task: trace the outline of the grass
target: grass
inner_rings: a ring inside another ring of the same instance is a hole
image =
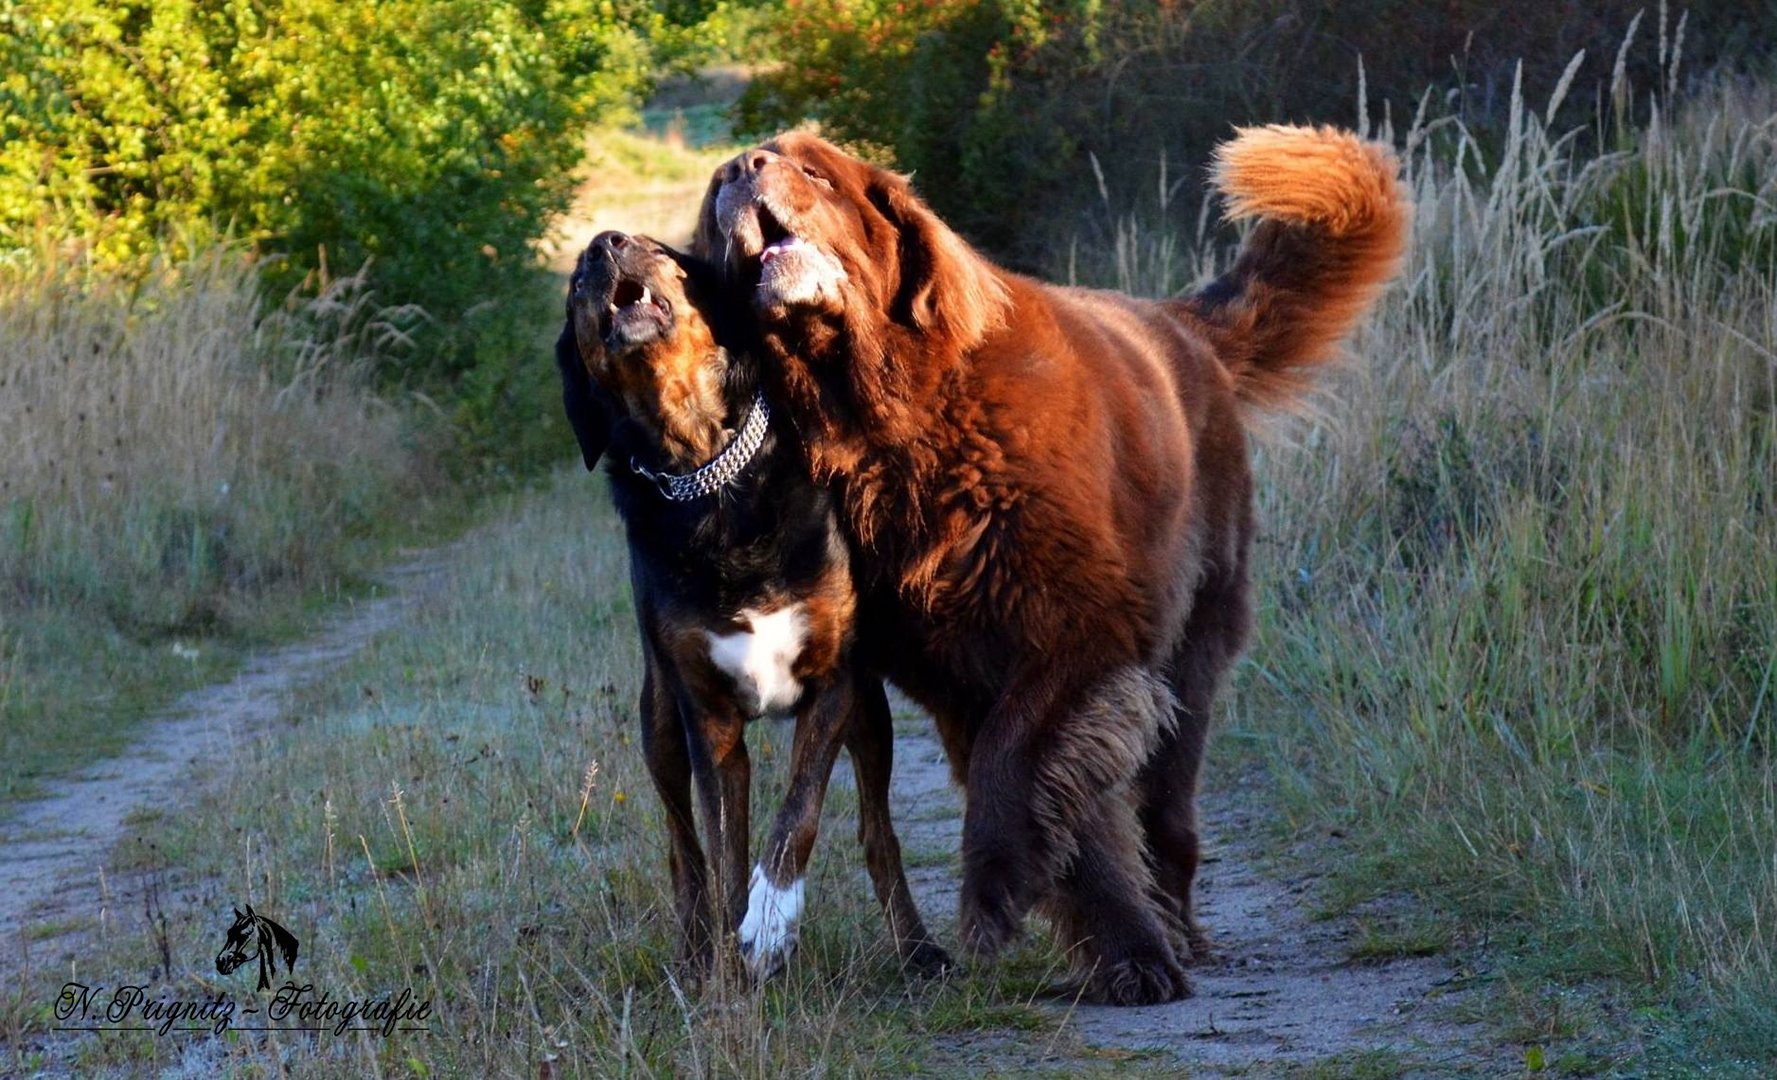
[[[586,156],[574,205],[559,236],[550,243],[550,266],[565,273],[593,236],[608,228],[650,236],[681,248],[689,243],[704,190],[714,169],[739,149],[729,141],[724,123],[704,115],[694,135],[685,135],[682,110],[677,110],[680,120],[653,115],[668,138],[627,130],[594,129],[587,135]]]
[[[1320,1062],[1287,1070],[1284,1074],[1290,1080],[1385,1080],[1414,1075],[1414,1070],[1398,1053],[1386,1050],[1346,1053]]]
[[[1418,237],[1402,279],[1354,348],[1365,361],[1336,380],[1317,425],[1286,428],[1260,452],[1259,630],[1232,701],[1225,749],[1260,761],[1277,781],[1288,826],[1336,827],[1359,839],[1356,856],[1339,860],[1336,887],[1362,898],[1414,893],[1498,955],[1496,1001],[1603,981],[1619,1004],[1606,1054],[1665,1071],[1767,1076],[1777,1063],[1777,764],[1777,214],[1776,94],[1763,84],[1723,84],[1689,102],[1636,97],[1621,83],[1601,127],[1614,150],[1587,160],[1541,122],[1557,105],[1513,100],[1507,142],[1489,155],[1455,123],[1418,120],[1395,140],[1418,201]],[[1073,256],[1076,274],[1160,294],[1175,289],[1199,264],[1128,218],[1116,245]],[[1551,1028],[1590,1062],[1580,1031]]]
[[[0,269],[0,425],[7,465],[0,496],[0,799],[30,792],[35,781],[127,744],[132,718],[184,688],[214,680],[231,669],[243,646],[295,633],[315,605],[354,587],[355,576],[416,514],[430,485],[429,469],[407,421],[365,389],[365,367],[398,346],[409,313],[377,310],[358,276],[272,311],[262,311],[255,268],[237,251],[216,245],[185,261],[159,263],[140,278],[100,272],[77,254],[46,247]]]
[[[205,897],[171,932],[177,974],[164,985],[184,996],[226,988],[239,997],[251,984],[216,978],[207,968],[221,930],[208,915],[251,902],[302,938],[301,978],[342,997],[410,988],[433,1001],[438,1027],[432,1036],[369,1041],[320,1039],[294,1044],[301,1075],[605,1076],[862,1073],[924,1068],[939,1076],[998,1031],[1028,1055],[1069,1044],[1054,1013],[1033,1006],[1062,968],[1040,942],[984,974],[937,984],[909,983],[899,972],[854,839],[846,791],[829,800],[809,895],[813,916],[789,977],[756,995],[726,981],[697,993],[669,974],[676,935],[666,881],[662,815],[641,761],[633,712],[640,680],[623,544],[602,483],[573,469],[545,494],[515,497],[490,525],[454,548],[449,570],[402,632],[385,637],[293,706],[291,722],[242,747],[197,806],[147,829],[169,863]],[[180,1059],[175,1039],[123,1044],[106,1037],[77,1048],[76,1071],[167,1066]],[[152,970],[156,943],[120,932],[103,942],[106,981]],[[758,724],[749,737],[762,773],[758,807],[784,784],[784,733]],[[212,1046],[217,1070],[270,1075],[263,1041]],[[66,971],[31,973],[19,1010],[52,998]],[[754,814],[761,842],[769,811]]]
[[[1584,160],[1520,98],[1501,151],[1485,152],[1454,123],[1421,119],[1395,132],[1420,211],[1411,260],[1311,425],[1280,426],[1261,450],[1260,624],[1210,769],[1258,763],[1276,783],[1278,830],[1343,833],[1328,891],[1349,912],[1382,911],[1351,946],[1356,962],[1456,948],[1475,952],[1473,1018],[1486,1021],[1512,1074],[1763,1076],[1777,1066],[1777,767],[1777,214],[1776,95],[1761,85],[1725,85],[1689,104],[1667,100],[1641,125],[1608,123],[1616,150]],[[42,1049],[44,1006],[67,972],[32,971],[0,1017],[18,1056],[72,1054],[75,1072],[174,1067],[238,1075],[612,1075],[1021,1072],[1078,1052],[1037,996],[1060,969],[1039,941],[991,970],[937,985],[908,985],[894,968],[838,792],[823,827],[804,945],[787,978],[754,995],[725,980],[697,992],[674,980],[662,823],[634,742],[638,663],[621,540],[600,484],[573,472],[466,541],[405,631],[382,639],[220,767],[197,809],[146,826],[157,847],[131,846],[139,869],[174,869],[199,898],[170,928],[174,973],[158,971],[158,943],[115,925],[100,932],[105,977],[140,977],[185,994],[248,988],[210,975],[218,910],[252,901],[303,938],[303,978],[347,997],[411,989],[433,1002],[438,1028],[427,1038],[208,1042],[110,1039]],[[1075,275],[1154,294],[1174,291],[1211,259],[1130,220],[1106,249],[1071,253]],[[1413,1071],[1399,1054],[1369,1051],[1300,1068],[1301,1076],[1392,1076]],[[756,728],[762,797],[782,786],[781,734]],[[616,168],[639,168],[653,149],[611,142]],[[1139,1072],[1153,1063],[1111,1054],[1103,1068]],[[18,662],[0,659],[0,696],[17,680]],[[1391,915],[1403,893],[1423,902],[1410,916]]]
[[[670,150],[686,148],[733,147],[734,141],[728,113],[752,78],[754,69],[745,65],[728,64],[709,67],[693,76],[673,77],[659,85],[641,116],[643,130],[657,138]]]

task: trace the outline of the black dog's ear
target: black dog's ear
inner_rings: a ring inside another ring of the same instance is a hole
[[[609,408],[594,389],[579,351],[573,320],[569,317],[556,344],[556,358],[562,384],[564,409],[581,449],[586,468],[593,471],[610,440],[611,418]]]
[[[693,305],[710,325],[718,343],[732,352],[748,352],[756,346],[756,321],[750,300],[743,291],[727,287],[721,268],[700,255],[684,253],[662,245],[663,250],[684,271],[686,292]]]

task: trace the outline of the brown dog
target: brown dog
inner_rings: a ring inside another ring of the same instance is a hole
[[[908,890],[888,807],[893,725],[881,682],[852,664],[854,587],[830,496],[811,484],[800,454],[779,436],[755,390],[749,312],[732,304],[712,268],[645,238],[606,231],[578,259],[557,351],[564,405],[590,470],[603,455],[629,541],[632,585],[646,667],[640,706],[645,761],[667,812],[672,876],[685,960],[706,967],[717,939],[736,934],[749,968],[761,979],[782,964],[796,943],[805,898],[804,879],[831,770],[841,744],[850,751],[859,793],[859,833],[869,871],[904,962],[924,972],[940,970],[949,960],[927,934]],[[750,766],[743,731],[756,716],[788,712],[796,714],[788,788],[760,863],[748,873]],[[692,785],[696,782],[710,857],[708,867],[693,824]]]
[[[790,132],[736,157],[714,175],[701,212],[696,249],[719,261],[759,314],[769,395],[794,418],[813,476],[837,495],[841,523],[857,551],[867,658],[931,710],[967,799],[961,917],[964,941],[977,955],[998,951],[1040,902],[1086,970],[1089,995],[1118,1005],[1164,1001],[1190,992],[1172,938],[1180,927],[1194,953],[1207,945],[1192,916],[1191,887],[1200,856],[1194,798],[1213,696],[1248,635],[1252,486],[1243,413],[1248,405],[1282,403],[1301,389],[1303,370],[1325,361],[1398,267],[1411,215],[1388,150],[1335,131],[1275,127],[1248,131],[1220,150],[1217,177],[1234,217],[1260,219],[1233,269],[1196,295],[1164,302],[1048,285],[994,267],[925,208],[904,177],[859,161],[809,133]]]

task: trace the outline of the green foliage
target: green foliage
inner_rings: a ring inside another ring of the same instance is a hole
[[[1575,116],[1594,106],[1590,85],[1609,83],[1622,36],[1645,5],[1641,0],[1461,0],[1433,6],[1402,0],[1256,0],[1106,4],[1095,0],[852,0],[832,5],[786,0],[769,27],[782,67],[758,78],[737,112],[741,128],[757,134],[816,118],[828,133],[882,153],[918,175],[921,189],[954,224],[1003,255],[1042,264],[1058,240],[1098,226],[1095,201],[1152,208],[1156,162],[1198,163],[1232,125],[1282,120],[1352,123],[1360,59],[1372,115],[1406,121],[1430,88],[1436,115],[1449,111],[1472,133],[1502,137],[1517,63],[1523,61],[1526,93],[1547,96],[1577,51],[1588,53],[1568,100]],[[1762,61],[1759,45],[1777,33],[1777,7],[1704,2],[1684,14],[1683,52],[1690,71],[1739,60]],[[1637,47],[1626,57],[1628,82],[1653,90],[1676,81],[1676,50]],[[1651,9],[1643,18],[1639,42],[1675,40],[1676,8],[1665,28]]]
[[[5,70],[5,148],[0,160],[0,240],[20,247],[40,225],[59,237],[94,236],[101,257],[119,261],[150,254],[172,229],[210,220],[228,222],[248,240],[283,248],[302,261],[328,243],[342,264],[371,253],[395,264],[394,280],[427,268],[454,277],[466,263],[519,254],[539,215],[560,200],[559,175],[575,154],[567,124],[576,110],[620,103],[643,75],[622,34],[568,33],[554,52],[546,20],[591,24],[573,5],[547,5],[533,19],[515,4],[476,0],[371,4],[329,0],[277,4],[54,1],[0,8]]]
[[[281,254],[261,275],[277,295],[314,273],[366,264],[381,303],[423,306],[428,318],[400,371],[383,374],[422,388],[485,425],[510,398],[513,356],[535,351],[534,309],[506,301],[555,288],[537,269],[533,244],[568,201],[583,130],[590,123],[632,120],[638,95],[661,65],[689,62],[715,33],[702,24],[723,5],[615,0],[290,0],[281,2],[162,0],[0,0],[0,249],[31,249],[45,241],[89,246],[100,263],[141,269],[167,245],[181,255],[181,237],[223,229],[266,254]],[[486,439],[470,450],[499,449]]]
[[[1071,158],[1076,141],[1054,123],[1023,124],[1024,153],[1004,154],[1006,134],[1030,114],[1017,100],[1017,85],[1040,70],[1072,68],[1093,58],[1091,43],[1104,6],[1092,0],[1044,4],[1005,0],[979,3],[968,0],[851,0],[833,5],[787,0],[771,25],[776,53],[786,64],[756,79],[737,108],[738,128],[760,134],[807,118],[820,119],[827,133],[919,173],[921,188],[966,229],[978,229],[991,214],[1007,215],[1019,193],[1040,185],[1038,174],[1054,172],[1040,157]]]

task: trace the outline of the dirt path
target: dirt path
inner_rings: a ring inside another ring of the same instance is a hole
[[[1199,878],[1198,912],[1221,955],[1192,969],[1195,996],[1171,1005],[1121,1010],[1059,1001],[1049,1007],[1070,1012],[1068,1027],[1086,1046],[1152,1053],[1158,1059],[1187,1067],[1192,1075],[1249,1075],[1271,1069],[1375,1052],[1393,1053],[1411,1073],[1433,1076],[1484,1068],[1480,1032],[1445,1018],[1458,992],[1453,959],[1435,955],[1359,964],[1349,957],[1358,928],[1353,918],[1314,919],[1313,882],[1280,882],[1260,873],[1261,853],[1246,837],[1259,829],[1262,804],[1238,790],[1207,795],[1201,807],[1208,854]],[[922,910],[943,936],[953,938],[958,886],[954,858],[938,864],[934,856],[959,851],[961,799],[949,783],[948,766],[934,736],[902,722],[897,736],[893,790],[897,828],[910,855],[909,878]],[[1020,1067],[1066,1064],[1018,1056]]]
[[[396,625],[406,605],[443,566],[442,554],[429,552],[381,574],[384,594],[352,604],[308,639],[252,657],[233,679],[185,694],[157,718],[145,722],[140,735],[123,754],[91,764],[73,776],[47,785],[47,795],[13,808],[0,825],[0,969],[11,972],[22,966],[27,939],[79,932],[96,918],[103,922],[113,892],[105,880],[107,857],[125,834],[133,814],[182,804],[189,796],[188,775],[197,763],[220,758],[242,734],[277,719],[292,691],[337,667],[376,635]]]
[[[1349,958],[1357,926],[1352,918],[1314,919],[1312,882],[1281,882],[1265,875],[1260,847],[1252,840],[1266,810],[1259,798],[1236,789],[1207,796],[1202,807],[1209,852],[1200,880],[1199,913],[1222,949],[1219,958],[1193,969],[1196,996],[1168,1006],[1115,1010],[1054,998],[1043,1005],[1065,1016],[1067,1031],[1086,1047],[1141,1053],[1200,1075],[1265,1075],[1280,1068],[1375,1052],[1393,1053],[1407,1073],[1430,1076],[1486,1071],[1485,1035],[1449,1020],[1445,1006],[1459,995],[1451,958],[1427,957],[1358,964]],[[144,729],[130,751],[50,786],[47,797],[21,805],[0,828],[0,972],[22,969],[27,947],[42,964],[45,937],[63,935],[78,943],[120,891],[105,879],[107,858],[138,811],[176,807],[188,799],[193,767],[226,754],[234,741],[279,717],[292,691],[338,667],[376,635],[397,625],[406,607],[442,569],[445,553],[431,552],[384,575],[388,591],[334,616],[313,638],[254,657],[232,681],[189,693]],[[909,857],[908,875],[923,911],[942,937],[954,940],[961,803],[940,748],[922,718],[899,721],[893,793],[898,828]],[[984,1034],[963,1049],[968,1060],[1004,1068],[1066,1071],[1074,1062],[1066,1045],[1037,1047]]]

